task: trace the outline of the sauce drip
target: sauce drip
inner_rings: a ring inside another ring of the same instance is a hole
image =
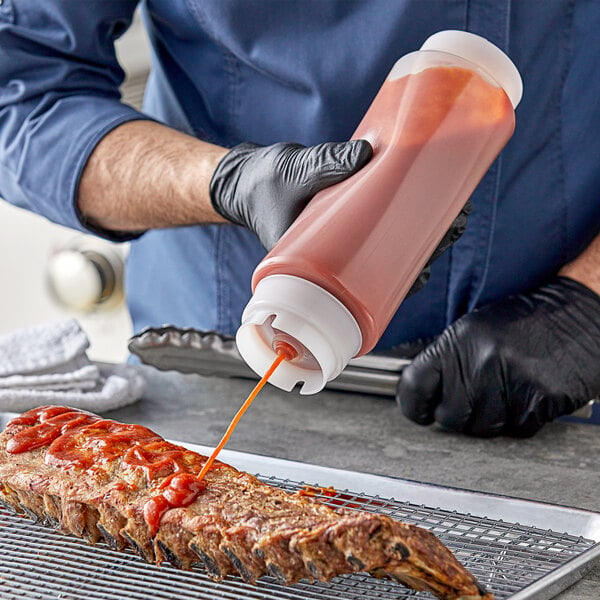
[[[198,479],[195,475],[188,473],[177,473],[166,478],[159,486],[160,493],[154,496],[147,501],[144,506],[143,511],[144,518],[150,530],[150,534],[153,538],[158,530],[162,518],[167,511],[172,508],[182,508],[190,505],[205,488],[206,484]]]
[[[370,507],[383,507],[385,503],[374,498],[353,495],[341,492],[332,487],[319,487],[308,485],[304,485],[295,493],[299,496],[304,497],[314,497],[323,496],[327,498],[326,503],[333,506],[340,506],[353,509],[359,509],[366,504]]]
[[[45,447],[44,463],[55,467],[80,469],[88,476],[101,479],[110,473],[109,462],[121,459],[117,477],[123,479],[110,487],[115,493],[135,490],[138,486],[128,483],[130,479],[135,482],[139,472],[143,473],[152,494],[143,507],[144,518],[152,537],[156,535],[162,518],[169,509],[189,506],[205,488],[206,484],[203,480],[207,472],[223,464],[215,460],[227,442],[241,418],[283,360],[291,360],[297,356],[295,348],[280,340],[275,347],[277,357],[236,414],[218,445],[208,459],[165,440],[148,428],[138,425],[120,423],[70,408],[46,406],[31,410],[12,420],[7,427],[19,428],[7,443],[7,452],[16,454]]]

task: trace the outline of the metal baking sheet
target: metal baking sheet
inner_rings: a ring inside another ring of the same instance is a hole
[[[316,494],[329,505],[382,513],[432,530],[499,600],[548,600],[583,576],[600,556],[600,515],[592,512],[360,473],[320,467],[307,464],[224,450],[221,459],[236,467],[257,474],[264,481],[293,492],[304,485],[332,487],[337,491],[332,495]],[[0,597],[4,599],[78,600],[83,599],[112,600],[284,599],[405,600],[432,600],[431,594],[411,591],[398,584],[376,579],[361,573],[337,578],[327,583],[304,583],[283,587],[270,577],[263,578],[255,585],[250,585],[233,576],[218,584],[209,580],[201,569],[188,572],[179,571],[168,565],[151,566],[129,552],[116,552],[101,544],[92,547],[80,540],[0,510]],[[189,444],[182,445],[206,455],[212,448]]]

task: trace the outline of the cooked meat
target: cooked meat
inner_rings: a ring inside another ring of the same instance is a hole
[[[305,494],[287,492],[265,484],[249,474],[217,461],[201,483],[196,477],[207,457],[169,443],[145,427],[120,423],[66,407],[39,407],[12,420],[0,436],[0,502],[94,543],[102,538],[114,550],[129,546],[146,560],[160,564],[164,559],[184,570],[199,562],[216,581],[235,573],[250,583],[267,573],[286,585],[303,579],[326,580],[338,575],[359,571],[394,580],[417,590],[427,590],[444,600],[489,600],[493,599],[433,534],[421,528],[396,521],[387,516],[341,508],[333,509]]]

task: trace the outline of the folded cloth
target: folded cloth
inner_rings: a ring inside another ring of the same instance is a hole
[[[45,404],[65,405],[96,412],[108,411],[133,403],[142,396],[144,385],[143,378],[134,367],[119,364],[98,366],[90,361],[86,353],[89,343],[86,335],[75,319],[67,319],[18,330],[0,336],[0,411],[22,411]]]
[[[90,343],[76,319],[66,319],[58,321],[51,322],[17,330],[0,336],[0,378],[12,375],[35,374],[73,371],[72,364],[79,366],[89,362],[85,353]]]
[[[73,389],[77,390],[97,388],[98,380],[100,376],[99,368],[95,365],[90,364],[67,373],[50,373],[31,375],[14,375],[0,378],[0,390],[16,388],[24,388],[47,389],[66,390]]]

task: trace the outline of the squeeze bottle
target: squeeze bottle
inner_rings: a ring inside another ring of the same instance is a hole
[[[517,68],[501,50],[480,36],[460,31],[441,31],[428,38],[420,49],[398,59],[351,139],[368,139],[374,150],[372,160],[355,175],[318,193],[255,270],[252,281],[253,295],[243,313],[236,339],[239,351],[249,366],[262,376],[276,357],[277,345],[283,342],[293,345],[297,358],[282,363],[269,381],[287,391],[302,382],[301,394],[317,393],[346,366],[350,358],[367,353],[376,344],[410,288],[476,186],[514,132],[514,110],[522,95],[522,83]]]

